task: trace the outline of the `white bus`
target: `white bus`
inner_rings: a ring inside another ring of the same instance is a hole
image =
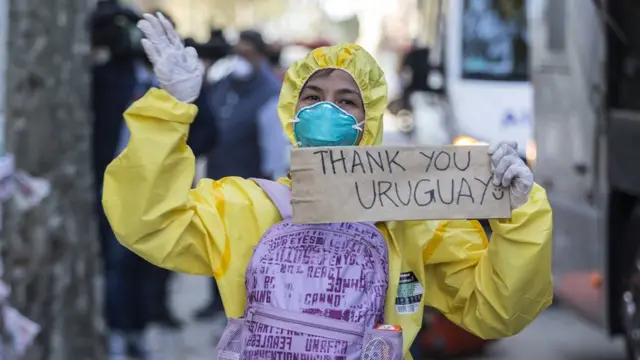
[[[465,144],[481,142],[491,143],[503,140],[517,141],[520,155],[531,162],[535,159],[535,145],[533,141],[533,90],[530,80],[529,51],[529,37],[526,0],[448,0],[444,25],[444,63],[446,95],[449,109],[449,121],[453,123],[454,144]]]

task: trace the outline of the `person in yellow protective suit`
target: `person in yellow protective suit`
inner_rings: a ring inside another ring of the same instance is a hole
[[[103,204],[113,230],[122,244],[154,264],[175,271],[216,277],[228,318],[242,317],[246,307],[245,273],[255,247],[267,230],[283,219],[270,198],[255,181],[235,177],[202,180],[192,189],[195,167],[194,156],[186,144],[186,137],[197,110],[190,102],[197,97],[202,77],[195,50],[184,47],[170,24],[161,17],[146,15],[139,25],[145,34],[144,45],[163,89],[152,89],[126,111],[125,116],[131,135],[128,146],[107,168],[104,184]],[[495,339],[514,335],[526,327],[552,300],[551,252],[552,214],[544,189],[534,183],[532,174],[517,156],[514,145],[502,143],[491,147],[490,152],[495,171],[494,182],[510,188],[513,209],[511,219],[490,220],[493,235],[489,242],[478,221],[467,220],[382,222],[375,225],[388,245],[388,287],[384,307],[384,323],[400,325],[403,330],[405,359],[410,359],[409,348],[421,326],[423,306],[433,306],[459,326],[485,339]],[[359,145],[380,145],[387,90],[383,73],[371,56],[358,45],[339,45],[316,49],[288,70],[280,95],[279,116],[291,142],[304,147],[322,139],[312,133],[294,130],[304,118],[300,111],[319,103],[330,113],[328,102],[341,108],[341,122],[347,114],[355,118],[353,129],[362,129],[354,141]],[[418,303],[396,302],[407,290]],[[409,288],[401,288],[407,279],[414,284]],[[285,177],[280,183],[289,186],[291,181]]]

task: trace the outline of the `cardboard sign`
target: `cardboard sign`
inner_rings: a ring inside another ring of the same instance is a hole
[[[487,146],[475,145],[470,146],[420,147],[387,147],[383,146],[307,148],[293,149],[291,156],[292,190],[292,203],[295,223],[372,222],[402,220],[509,218],[511,214],[508,189],[492,186],[492,175]]]

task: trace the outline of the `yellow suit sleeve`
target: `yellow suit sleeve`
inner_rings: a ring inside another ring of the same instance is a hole
[[[208,179],[201,180],[193,190],[191,188],[195,173],[195,156],[186,144],[189,126],[198,111],[194,105],[180,103],[163,90],[152,89],[141,99],[133,104],[124,114],[131,135],[127,148],[107,167],[103,189],[103,203],[106,214],[117,238],[123,245],[155,265],[182,272],[219,277],[232,270],[243,271],[250,256],[253,246],[268,227],[279,221],[279,214],[265,193],[252,181],[234,177],[215,181]]]
[[[469,331],[485,339],[495,339],[515,335],[532,322],[537,315],[551,304],[553,296],[553,287],[551,270],[552,252],[552,213],[544,189],[535,184],[527,204],[513,211],[511,219],[490,221],[493,234],[489,243],[478,221],[443,221],[437,229],[432,240],[436,246],[427,246],[424,254],[426,287],[426,304],[439,310],[452,321]]]

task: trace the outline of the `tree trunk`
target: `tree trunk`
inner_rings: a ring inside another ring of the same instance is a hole
[[[11,305],[42,326],[42,331],[27,355],[26,359],[75,360],[99,360],[105,357],[103,341],[99,289],[101,266],[99,261],[93,187],[90,165],[90,137],[92,118],[89,105],[88,16],[92,2],[85,0],[8,0],[10,14],[6,106],[7,151],[16,156],[16,168],[50,181],[52,192],[41,204],[25,213],[9,202],[6,208],[2,253],[5,265],[5,278],[12,287]]]

